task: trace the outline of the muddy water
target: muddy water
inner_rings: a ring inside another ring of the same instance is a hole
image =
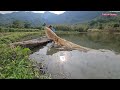
[[[83,46],[87,46],[92,48],[96,48],[96,50],[92,50],[87,52],[82,52],[75,50],[69,51],[61,50],[63,51],[56,49],[58,48],[51,47],[53,43],[49,43],[45,46],[41,48],[32,54],[30,55],[30,59],[32,59],[38,62],[38,63],[42,63],[45,67],[44,71],[49,74],[51,74],[51,77],[54,79],[65,79],[63,78],[72,79],[117,79],[119,78],[120,80],[120,61],[119,46],[117,51],[116,48],[118,44],[118,42],[112,41],[114,42],[114,46],[113,44],[111,45],[107,44],[106,42],[110,43],[112,39],[107,40],[106,41],[107,37],[106,35],[105,38],[101,37],[104,41],[100,42],[102,40],[100,39],[96,39],[87,40],[88,39],[86,35],[82,35],[87,38],[84,42],[85,38],[84,39],[80,36],[74,35],[73,39],[73,36],[67,37],[64,34],[63,38],[70,39],[71,41],[70,37],[74,40],[76,36],[77,40],[76,44],[82,44]],[[75,43],[75,40],[72,41]],[[96,35],[98,37],[99,34]],[[89,37],[91,36],[89,35],[88,35]],[[90,45],[87,44],[90,43]],[[100,46],[103,45],[105,46]],[[105,47],[108,46],[107,48]],[[95,35],[94,36],[91,37],[94,37]],[[62,38],[62,35],[61,36]],[[98,40],[100,41],[97,41]]]

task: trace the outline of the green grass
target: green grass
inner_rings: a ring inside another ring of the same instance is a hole
[[[4,34],[0,33],[1,34],[0,39],[0,44],[2,44],[6,43],[6,44],[18,41],[31,39],[42,36],[43,34],[44,36],[44,32],[42,31],[40,32],[11,32],[7,33],[9,32],[5,33],[7,34],[3,33]]]
[[[31,52],[32,51],[28,48],[23,48],[19,46],[14,48],[9,47],[9,45],[10,43],[18,41],[23,40],[29,39],[42,36],[43,34],[44,36],[44,32],[20,32],[22,33],[18,32],[10,32],[12,33],[6,32],[8,33],[0,33],[1,37],[0,35],[0,79],[31,79],[35,78],[44,79],[49,79],[51,78],[47,75],[43,75],[40,73],[38,68],[33,67],[33,63],[34,64],[36,63],[31,60],[29,60],[29,56]]]
[[[30,29],[22,28],[24,29],[18,28],[8,28],[0,27],[0,32],[32,32],[43,31],[39,29]]]

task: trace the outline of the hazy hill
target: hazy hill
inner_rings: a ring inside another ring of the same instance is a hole
[[[40,25],[44,23],[44,22],[48,24],[69,24],[80,23],[93,20],[94,19],[97,17],[101,16],[101,15],[103,11],[69,11],[65,12],[62,14],[58,15],[50,12],[41,13],[37,13],[29,12],[21,11],[19,12],[15,12],[7,14],[0,14],[0,24],[7,24],[11,23],[15,20],[26,21],[28,21],[34,26]]]

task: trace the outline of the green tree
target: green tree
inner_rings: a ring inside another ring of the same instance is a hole
[[[14,28],[24,28],[24,23],[18,20],[14,20],[16,21],[13,21],[12,26]]]
[[[32,25],[28,22],[25,22],[24,27],[25,28],[30,28],[31,26]]]
[[[119,24],[114,24],[113,28],[114,27],[119,27]]]
[[[98,27],[98,29],[103,29],[103,25],[100,23]]]

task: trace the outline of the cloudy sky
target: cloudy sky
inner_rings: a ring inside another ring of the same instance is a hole
[[[18,11],[0,11],[0,13],[4,14],[9,13],[16,12]],[[66,11],[49,11],[56,14],[61,14],[65,12]],[[44,13],[46,11],[33,11],[31,12],[38,13]]]

